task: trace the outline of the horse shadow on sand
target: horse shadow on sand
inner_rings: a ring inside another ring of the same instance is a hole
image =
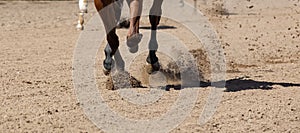
[[[157,27],[157,30],[172,29],[177,29],[177,27],[173,26],[165,25],[161,25]],[[149,26],[141,26],[138,28],[146,30],[151,30],[151,27]]]
[[[230,79],[225,81],[213,82],[201,81],[197,81],[198,83],[188,86],[184,86],[181,84],[167,84],[164,86],[155,87],[166,91],[170,91],[171,89],[178,90],[190,88],[199,88],[199,89],[207,87],[225,88],[225,92],[234,92],[246,90],[252,90],[256,89],[265,90],[272,90],[274,87],[274,85],[278,85],[284,87],[300,87],[300,83],[296,83],[278,82],[258,81],[245,77],[241,77],[241,78]],[[140,81],[134,77],[131,76],[130,80],[132,88],[149,88],[142,85],[141,81]],[[180,74],[176,74],[175,76],[172,76],[172,78],[177,77],[175,80],[180,81]],[[168,75],[163,74],[166,76]]]
[[[260,81],[252,80],[254,79],[241,78],[238,78],[234,79],[230,79],[225,81],[225,86],[226,92],[235,92],[245,90],[261,89],[262,90],[270,90],[274,88],[274,87],[272,86],[277,85],[284,87],[300,87],[300,84],[298,83],[294,83],[276,82]],[[199,88],[208,87],[217,87],[218,89],[218,86],[214,86],[212,82],[208,82],[200,81],[200,85],[198,86],[188,86],[191,87],[201,87]],[[187,88],[180,85],[166,85],[165,90],[168,91],[172,88],[175,90],[180,90],[185,88]]]

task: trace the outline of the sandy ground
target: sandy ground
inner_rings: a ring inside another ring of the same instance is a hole
[[[197,2],[197,7],[208,17],[218,34],[225,52],[227,69],[227,82],[226,87],[228,91],[223,93],[223,97],[212,119],[206,124],[201,126],[197,125],[198,118],[202,111],[207,96],[211,87],[199,87],[199,97],[193,110],[186,120],[171,132],[295,132],[300,132],[300,67],[300,47],[300,15],[299,0],[263,0],[228,0],[221,6],[216,2],[205,5],[201,2]],[[34,2],[0,1],[0,26],[1,30],[0,35],[1,48],[0,57],[0,95],[1,108],[0,113],[0,132],[102,132],[85,115],[77,99],[73,88],[72,75],[72,66],[73,52],[80,33],[75,30],[78,9],[77,2],[73,1],[51,2]],[[181,90],[175,90],[165,91],[163,96],[155,103],[144,106],[138,106],[130,103],[118,96],[116,91],[108,90],[104,87],[107,79],[99,70],[96,78],[100,85],[99,89],[109,106],[121,115],[134,119],[147,119],[163,115],[174,102]],[[177,36],[181,26],[164,20],[162,24],[175,26],[179,29],[163,29],[160,31],[169,32]],[[180,38],[191,46],[198,42],[190,41],[188,34],[180,34]],[[88,19],[95,14],[95,10],[90,2],[89,13],[86,17]],[[126,30],[122,29],[117,32],[121,35],[125,35]],[[99,69],[101,68],[101,59],[98,59]],[[141,57],[137,61],[145,59]],[[146,90],[138,89],[142,92]]]

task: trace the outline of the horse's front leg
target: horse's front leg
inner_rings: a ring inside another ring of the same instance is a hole
[[[107,34],[107,40],[108,44],[106,46],[104,50],[105,54],[105,58],[103,62],[104,70],[104,74],[107,75],[109,74],[112,69],[113,63],[113,57],[117,51],[119,46],[119,40],[117,35],[116,34],[116,30],[115,28]]]
[[[159,23],[161,18],[162,11],[161,7],[162,5],[162,1],[164,0],[154,0],[153,4],[150,10],[149,17],[149,18],[151,25],[151,36],[149,44],[149,53],[146,60],[148,64],[151,64],[152,69],[147,71],[150,74],[155,71],[157,71],[160,69],[160,65],[158,61],[158,57],[156,56],[156,52],[158,48],[158,45],[156,37],[157,29]]]
[[[117,8],[119,8],[114,0],[94,0],[95,5],[98,12],[103,22],[106,32],[107,37],[106,39],[108,43],[104,50],[105,54],[105,58],[103,62],[104,70],[104,74],[107,75],[109,74],[112,68],[113,62],[113,57],[117,51],[117,50],[119,46],[119,39],[116,33],[116,26],[118,19],[119,16],[116,16],[119,14]]]
[[[80,11],[78,14],[78,18],[77,27],[76,25],[77,30],[83,30],[84,17],[84,13],[88,13],[87,12],[88,1],[86,0],[79,0],[79,4],[78,2]]]

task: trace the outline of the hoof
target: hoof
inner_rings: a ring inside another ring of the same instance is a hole
[[[145,69],[148,74],[152,74],[153,71],[152,68],[151,64],[146,64],[145,67]]]
[[[160,66],[159,62],[155,62],[157,63],[151,64],[147,63],[146,68],[147,73],[150,74],[154,74],[152,73],[156,72],[160,70]]]
[[[80,31],[84,29],[84,27],[80,24],[79,23],[76,27],[77,30]]]
[[[129,51],[132,53],[136,53],[138,51],[139,47],[138,45],[134,47],[128,47]]]
[[[104,68],[103,71],[104,75],[108,76],[109,75],[111,71]]]
[[[160,70],[160,66],[159,62],[157,62],[151,65],[154,72],[155,71],[159,71]]]
[[[130,37],[127,37],[127,39],[126,43],[129,48],[129,50],[131,53],[135,53],[137,52],[139,47],[138,48],[138,44],[139,44],[141,40],[143,35],[139,33],[137,34],[135,34]]]

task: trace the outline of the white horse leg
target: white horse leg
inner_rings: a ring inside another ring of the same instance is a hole
[[[79,17],[78,18],[78,22],[77,27],[76,25],[77,30],[83,30],[84,17],[84,13],[87,13],[87,9],[88,1],[86,0],[79,0],[79,7],[80,11],[78,15]]]
[[[78,19],[77,26],[76,25],[77,30],[83,30],[84,17],[84,13],[78,13],[78,17],[79,15]]]

